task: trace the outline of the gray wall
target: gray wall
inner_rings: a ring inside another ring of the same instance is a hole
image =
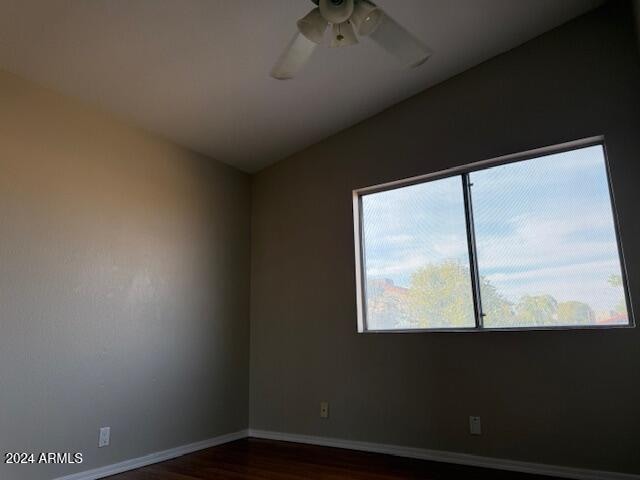
[[[636,23],[636,32],[638,39],[638,44],[640,48],[640,0],[634,0],[634,7]]]
[[[598,134],[606,136],[636,312],[640,310],[640,227],[637,208],[640,203],[640,68],[630,11],[620,2],[580,18],[419,95],[267,169],[253,178],[252,228],[251,363],[251,428],[412,446],[563,465],[640,473],[640,382],[640,329],[584,331],[394,334],[356,334],[356,319],[351,189]],[[484,434],[478,438],[468,435],[468,415],[482,415]],[[318,413],[320,400],[331,401],[331,419],[321,420]]]
[[[250,226],[250,183],[247,175],[123,125],[67,99],[38,88],[12,75],[0,72],[0,407],[0,451],[41,451],[84,452],[86,462],[79,466],[55,466],[11,467],[0,463],[0,479],[45,479],[126,459],[247,428],[248,406]],[[109,448],[97,449],[98,426],[112,426],[112,444]]]

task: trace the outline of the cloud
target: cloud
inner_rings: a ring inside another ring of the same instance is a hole
[[[514,269],[539,265],[559,265],[601,258],[617,258],[617,245],[612,220],[595,209],[591,209],[587,214],[578,214],[574,212],[548,212],[545,216],[521,215],[509,221],[508,233],[493,235],[482,232],[477,238],[479,259],[483,262],[481,268],[491,270],[499,268]]]
[[[367,275],[373,277],[407,277],[416,270],[433,261],[429,257],[415,251],[413,254],[409,254],[395,261],[390,261],[386,260],[375,262],[367,261]]]
[[[474,188],[473,195],[480,273],[488,278],[505,295],[513,299],[527,293],[550,293],[560,301],[572,299],[587,301],[597,308],[610,308],[622,297],[621,291],[607,284],[608,275],[620,273],[618,252],[601,147],[597,146],[535,160],[482,171],[471,175],[478,183]],[[468,264],[468,251],[460,177],[451,178],[374,194],[364,197],[366,255],[367,275],[391,278],[398,284],[406,285],[415,270],[425,265],[455,259]]]
[[[611,308],[623,298],[624,294],[622,288],[612,287],[608,282],[609,276],[614,272],[619,271],[619,263],[615,260],[604,260],[572,265],[555,266],[505,273],[498,273],[486,276],[490,282],[498,288],[500,293],[512,301],[517,301],[522,295],[534,295],[549,294],[553,296],[559,301],[578,300],[589,304],[594,308],[604,310]]]

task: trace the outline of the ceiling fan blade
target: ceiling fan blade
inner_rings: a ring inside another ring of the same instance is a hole
[[[368,36],[382,48],[397,58],[405,65],[409,67],[415,67],[421,65],[432,55],[432,51],[417,38],[398,23],[385,12],[381,12],[382,14],[378,26]]]
[[[319,8],[315,8],[309,12],[306,16],[297,21],[297,25],[299,32],[303,34],[307,38],[317,44],[321,44],[323,41],[324,34],[328,25],[328,23],[321,14]]]
[[[284,80],[293,78],[298,71],[304,66],[311,56],[317,45],[299,32],[296,33],[274,66],[271,72],[271,76],[276,79]]]

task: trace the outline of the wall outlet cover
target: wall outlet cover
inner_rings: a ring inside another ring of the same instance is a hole
[[[470,416],[469,419],[469,426],[470,434],[473,435],[480,435],[482,434],[481,423],[481,418],[478,416]]]
[[[329,402],[324,401],[320,403],[320,418],[321,418],[325,419],[329,417]]]
[[[101,427],[99,430],[99,440],[98,444],[99,448],[108,446],[110,443],[110,427]]]

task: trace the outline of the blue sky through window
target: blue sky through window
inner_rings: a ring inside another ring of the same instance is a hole
[[[498,295],[515,309],[524,297],[550,296],[566,310],[568,302],[586,304],[591,310],[589,323],[627,323],[618,250],[609,193],[603,148],[598,145],[486,169],[470,173],[480,275],[491,287],[482,288],[484,297],[493,286]],[[467,269],[469,262],[460,176],[443,179],[362,196],[367,281],[393,285],[404,299],[411,299],[410,290],[417,285],[416,274],[428,266],[454,262]],[[497,310],[487,320],[488,326],[504,314]],[[392,319],[387,315],[381,328],[388,327]],[[508,326],[516,326],[525,320],[512,320]],[[428,320],[404,320],[417,325]],[[556,313],[553,321],[560,324]]]

